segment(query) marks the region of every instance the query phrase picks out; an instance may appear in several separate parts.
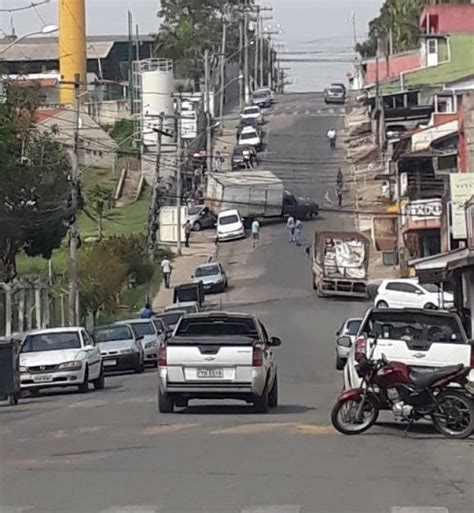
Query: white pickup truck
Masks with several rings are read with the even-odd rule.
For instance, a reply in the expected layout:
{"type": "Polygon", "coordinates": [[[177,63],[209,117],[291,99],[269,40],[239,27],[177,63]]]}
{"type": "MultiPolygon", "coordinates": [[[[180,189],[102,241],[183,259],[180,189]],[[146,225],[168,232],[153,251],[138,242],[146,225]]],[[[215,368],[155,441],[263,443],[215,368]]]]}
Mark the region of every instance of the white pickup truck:
{"type": "Polygon", "coordinates": [[[366,314],[360,326],[355,342],[351,348],[344,370],[344,390],[359,387],[361,379],[358,375],[356,369],[358,355],[362,353],[369,354],[371,342],[377,337],[377,345],[374,352],[373,359],[380,359],[383,353],[388,360],[401,362],[417,370],[429,372],[440,367],[461,364],[472,368],[468,379],[474,384],[474,368],[473,354],[474,350],[467,338],[459,317],[455,314],[447,311],[416,309],[369,309],[366,314]]]}
{"type": "Polygon", "coordinates": [[[272,349],[282,343],[278,337],[269,337],[263,324],[254,315],[222,312],[207,312],[195,314],[186,314],[181,317],[172,337],[168,339],[160,346],[158,358],[159,372],[158,405],[160,413],[172,413],[175,406],[186,407],[190,399],[236,399],[253,403],[257,412],[266,413],[270,407],[276,407],[278,402],[278,389],[277,366],[272,349]]]}

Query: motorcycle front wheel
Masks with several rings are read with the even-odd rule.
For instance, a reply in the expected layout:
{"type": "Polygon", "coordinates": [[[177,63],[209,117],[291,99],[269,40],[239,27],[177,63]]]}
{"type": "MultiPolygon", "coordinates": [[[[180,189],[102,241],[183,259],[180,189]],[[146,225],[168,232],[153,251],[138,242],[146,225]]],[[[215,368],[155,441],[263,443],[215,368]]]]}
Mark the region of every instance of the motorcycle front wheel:
{"type": "Polygon", "coordinates": [[[338,401],[332,409],[331,418],[332,423],[336,430],[345,435],[354,435],[362,433],[367,430],[377,421],[379,413],[379,406],[377,400],[371,395],[367,395],[364,400],[361,418],[357,419],[357,412],[363,398],[362,396],[356,399],[350,398],[344,400],[338,401]]]}
{"type": "Polygon", "coordinates": [[[447,390],[440,393],[437,399],[438,411],[432,415],[432,420],[435,427],[442,435],[448,438],[459,439],[464,439],[470,436],[474,429],[474,406],[473,401],[461,392],[447,390]]]}

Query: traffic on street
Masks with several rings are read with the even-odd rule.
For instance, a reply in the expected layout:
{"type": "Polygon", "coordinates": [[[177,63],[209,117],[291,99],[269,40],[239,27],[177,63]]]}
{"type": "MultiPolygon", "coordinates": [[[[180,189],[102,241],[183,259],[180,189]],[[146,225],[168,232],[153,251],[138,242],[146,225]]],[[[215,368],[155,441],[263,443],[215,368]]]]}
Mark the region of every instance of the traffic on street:
{"type": "MultiPolygon", "coordinates": [[[[72,192],[67,201],[72,214],[65,237],[51,250],[34,250],[39,241],[23,242],[12,280],[1,263],[0,340],[0,513],[470,513],[474,511],[473,480],[474,396],[474,349],[471,314],[470,197],[463,203],[465,236],[448,253],[433,241],[437,218],[411,209],[403,196],[442,186],[446,170],[427,172],[433,154],[439,167],[452,149],[452,135],[440,150],[429,127],[404,119],[412,141],[401,137],[387,143],[386,118],[375,113],[381,104],[387,116],[395,116],[383,103],[382,84],[391,70],[377,68],[376,88],[369,80],[372,38],[355,46],[345,75],[327,77],[324,87],[297,89],[298,79],[283,65],[319,55],[317,50],[278,50],[281,24],[264,24],[264,12],[289,4],[305,17],[305,2],[226,2],[222,11],[207,0],[196,8],[193,2],[160,2],[160,30],[152,58],[142,56],[130,32],[130,82],[119,82],[132,93],[133,135],[142,167],[137,181],[128,162],[123,168],[112,198],[103,187],[74,189],[74,168],[83,178],[94,164],[77,160],[88,142],[83,123],[78,121],[65,157],[72,159],[72,192]],[[66,298],[56,313],[35,297],[25,300],[25,258],[50,258],[46,278],[30,275],[52,296],[55,286],[66,298]],[[143,201],[146,205],[138,239],[123,239],[109,227],[123,207],[122,225],[136,215],[143,201]],[[408,151],[398,168],[421,166],[424,183],[407,176],[383,192],[393,160],[408,151]],[[51,259],[64,248],[66,282],[56,282],[51,259]],[[161,75],[152,85],[164,111],[155,110],[146,72],[161,75]],[[126,199],[125,190],[142,181],[135,199],[126,199]],[[21,282],[22,304],[7,294],[21,282]],[[216,42],[202,41],[202,33],[213,28],[216,42]],[[98,233],[85,237],[88,222],[98,233]],[[95,247],[99,256],[87,262],[95,247]]],[[[0,230],[7,231],[12,192],[0,194],[0,230]]],[[[71,108],[82,119],[80,95],[114,81],[101,77],[77,94],[71,108]]],[[[405,117],[412,106],[406,97],[396,101],[397,116],[405,117]]],[[[23,148],[17,156],[19,168],[39,155],[23,148]]],[[[429,56],[433,50],[430,31],[439,30],[448,7],[426,34],[429,56]]],[[[335,10],[324,0],[316,16],[333,19],[335,10]]],[[[34,204],[24,182],[15,202],[34,204]]],[[[88,48],[102,51],[95,42],[87,47],[86,69],[93,69],[88,48]]],[[[348,18],[357,41],[356,10],[348,18]]],[[[410,24],[425,20],[422,7],[410,24]]],[[[58,31],[72,30],[61,16],[58,31]]],[[[15,61],[0,39],[9,66],[15,61]]],[[[85,14],[72,8],[76,22],[85,14]]],[[[4,81],[10,95],[12,77],[4,81]]]]}

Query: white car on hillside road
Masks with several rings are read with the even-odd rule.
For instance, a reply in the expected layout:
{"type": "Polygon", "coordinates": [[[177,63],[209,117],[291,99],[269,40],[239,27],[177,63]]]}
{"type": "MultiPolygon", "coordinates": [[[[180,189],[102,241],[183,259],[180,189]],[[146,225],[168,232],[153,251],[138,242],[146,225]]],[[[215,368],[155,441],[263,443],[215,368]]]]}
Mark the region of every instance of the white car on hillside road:
{"type": "Polygon", "coordinates": [[[378,289],[374,304],[376,308],[407,308],[448,309],[454,307],[454,298],[452,293],[442,291],[437,285],[431,284],[420,284],[417,279],[389,279],[383,281],[378,289]]]}
{"type": "Polygon", "coordinates": [[[76,386],[82,392],[87,392],[91,382],[97,390],[104,388],[104,376],[102,360],[100,350],[85,329],[80,327],[62,327],[32,331],[28,333],[22,343],[19,357],[20,371],[20,385],[22,390],[28,390],[34,394],[44,388],[76,386]]]}
{"type": "Polygon", "coordinates": [[[241,114],[241,118],[243,119],[248,118],[256,119],[256,120],[259,124],[263,124],[264,123],[264,119],[263,114],[261,111],[260,107],[256,106],[249,106],[244,108],[241,114]]]}
{"type": "Polygon", "coordinates": [[[223,211],[218,215],[217,224],[217,241],[224,241],[245,238],[245,231],[243,221],[238,211],[234,209],[223,211]]]}
{"type": "Polygon", "coordinates": [[[245,126],[240,133],[239,138],[238,144],[241,146],[253,146],[259,152],[262,148],[262,140],[257,130],[249,126],[245,126]]]}

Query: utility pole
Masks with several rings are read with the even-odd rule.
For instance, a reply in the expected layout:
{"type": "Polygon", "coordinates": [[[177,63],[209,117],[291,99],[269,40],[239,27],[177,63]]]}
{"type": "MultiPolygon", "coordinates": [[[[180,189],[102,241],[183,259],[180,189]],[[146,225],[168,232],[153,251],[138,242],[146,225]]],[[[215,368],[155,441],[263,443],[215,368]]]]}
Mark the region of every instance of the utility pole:
{"type": "MultiPolygon", "coordinates": [[[[243,18],[239,23],[239,73],[243,74],[243,18]]],[[[242,80],[239,80],[239,111],[241,112],[243,108],[243,84],[242,80]]]]}
{"type": "Polygon", "coordinates": [[[79,167],[79,138],[80,104],[80,75],[75,73],[74,82],[74,122],[73,151],[71,155],[71,205],[72,221],[69,228],[69,284],[68,307],[69,311],[68,320],[70,327],[79,324],[78,291],[78,251],[79,231],[78,227],[79,199],[80,176],[79,167]]]}
{"type": "Polygon", "coordinates": [[[154,257],[158,227],[160,206],[160,171],[161,149],[162,137],[163,133],[164,115],[162,112],[159,116],[158,129],[156,129],[157,135],[157,149],[155,173],[152,195],[148,219],[147,242],[147,255],[150,262],[154,262],[154,257]]]}
{"type": "Polygon", "coordinates": [[[254,89],[258,89],[259,65],[259,57],[260,53],[259,49],[261,41],[260,40],[260,7],[256,5],[256,10],[257,16],[256,14],[255,31],[255,44],[254,67],[254,89]]]}
{"type": "Polygon", "coordinates": [[[208,160],[208,170],[212,170],[212,140],[211,123],[210,100],[210,84],[209,61],[209,52],[206,48],[204,55],[205,75],[204,82],[205,80],[204,89],[204,96],[206,120],[206,148],[208,160]]]}
{"type": "Polygon", "coordinates": [[[269,36],[267,42],[268,46],[268,50],[267,63],[268,69],[267,86],[272,89],[273,87],[272,81],[273,75],[273,70],[272,53],[271,36],[269,36]]]}
{"type": "Polygon", "coordinates": [[[219,108],[220,122],[220,130],[221,136],[223,133],[223,125],[224,109],[225,87],[225,63],[226,41],[226,36],[227,26],[224,21],[223,26],[222,41],[220,71],[220,85],[221,91],[219,96],[220,104],[219,108]]]}
{"type": "Polygon", "coordinates": [[[260,19],[260,28],[259,32],[260,36],[260,87],[264,87],[264,41],[263,26],[263,22],[264,18],[262,16],[260,19]]]}
{"type": "Polygon", "coordinates": [[[248,49],[249,45],[248,36],[248,12],[244,10],[244,103],[247,104],[249,103],[249,62],[248,49]]]}
{"type": "Polygon", "coordinates": [[[177,121],[176,152],[177,186],[177,196],[176,200],[177,214],[177,232],[176,251],[178,256],[181,256],[182,252],[181,230],[182,226],[181,211],[182,187],[182,139],[181,128],[182,124],[181,119],[182,112],[181,101],[181,94],[177,99],[177,121]]]}

